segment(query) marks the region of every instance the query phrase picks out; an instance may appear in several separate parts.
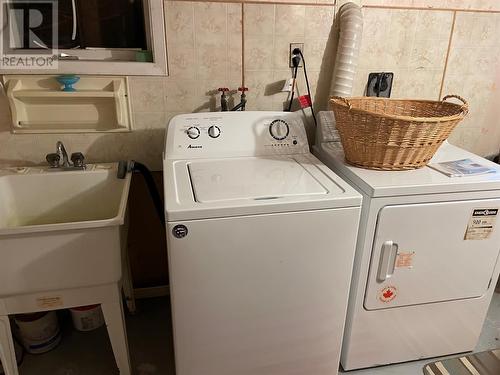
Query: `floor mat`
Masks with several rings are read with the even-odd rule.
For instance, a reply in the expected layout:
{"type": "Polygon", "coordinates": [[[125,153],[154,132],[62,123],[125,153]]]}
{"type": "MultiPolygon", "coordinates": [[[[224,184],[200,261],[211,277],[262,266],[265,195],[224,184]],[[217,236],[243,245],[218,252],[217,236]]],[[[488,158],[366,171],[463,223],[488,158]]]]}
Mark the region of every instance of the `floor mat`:
{"type": "Polygon", "coordinates": [[[487,351],[456,358],[435,362],[424,366],[424,374],[427,375],[500,375],[500,349],[487,351]]]}

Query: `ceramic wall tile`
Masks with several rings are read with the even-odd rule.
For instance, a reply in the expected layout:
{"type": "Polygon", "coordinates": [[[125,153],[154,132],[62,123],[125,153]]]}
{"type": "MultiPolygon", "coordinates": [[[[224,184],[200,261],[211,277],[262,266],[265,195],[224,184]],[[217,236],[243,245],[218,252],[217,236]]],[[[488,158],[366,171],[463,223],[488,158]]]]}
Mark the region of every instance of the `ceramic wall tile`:
{"type": "Polygon", "coordinates": [[[274,40],[273,63],[273,70],[284,70],[289,69],[290,63],[290,43],[304,43],[304,37],[282,36],[276,36],[274,40]]]}
{"type": "Polygon", "coordinates": [[[192,2],[176,1],[165,1],[165,14],[167,30],[167,38],[169,49],[171,45],[179,45],[186,48],[194,48],[194,6],[192,2]]]}
{"type": "Polygon", "coordinates": [[[165,102],[164,83],[162,78],[152,78],[134,77],[129,80],[131,95],[132,110],[135,112],[161,112],[165,110],[165,102]]]}
{"type": "Polygon", "coordinates": [[[394,72],[392,95],[394,97],[437,99],[439,96],[441,83],[444,72],[447,52],[453,19],[453,12],[447,11],[422,10],[414,9],[376,9],[366,8],[363,12],[367,24],[363,31],[363,37],[360,58],[360,74],[356,76],[355,91],[358,95],[365,90],[369,72],[394,72]]]}
{"type": "Polygon", "coordinates": [[[323,62],[323,56],[325,55],[325,51],[327,47],[328,39],[313,39],[305,38],[304,48],[305,54],[304,58],[306,58],[306,68],[311,71],[320,70],[323,62]]]}
{"type": "Polygon", "coordinates": [[[302,5],[276,5],[275,18],[275,35],[284,36],[304,36],[305,32],[305,13],[306,7],[302,5]]]}
{"type": "MultiPolygon", "coordinates": [[[[292,71],[289,65],[291,43],[304,43],[304,52],[314,99],[319,73],[323,64],[331,64],[324,62],[325,53],[330,62],[332,53],[327,49],[334,47],[328,44],[334,16],[334,6],[280,5],[244,4],[245,42],[245,75],[247,84],[251,91],[259,91],[249,94],[249,102],[254,100],[258,103],[249,104],[251,109],[256,104],[262,108],[282,110],[289,94],[281,91],[285,81],[292,77],[292,71]],[[269,80],[265,86],[262,82],[264,78],[269,80]],[[254,81],[257,85],[254,89],[250,86],[254,81]],[[269,58],[270,52],[272,57],[270,63],[269,58]]],[[[297,90],[300,96],[306,93],[305,84],[303,80],[303,70],[299,68],[297,83],[297,90]]]]}
{"type": "Polygon", "coordinates": [[[335,8],[331,6],[305,6],[305,21],[306,19],[305,29],[306,35],[320,38],[322,37],[327,38],[330,33],[333,24],[334,16],[334,12],[335,8]]]}
{"type": "Polygon", "coordinates": [[[230,36],[232,34],[241,37],[242,27],[242,4],[227,3],[227,31],[230,36]]]}
{"type": "Polygon", "coordinates": [[[395,88],[394,93],[395,91],[394,97],[413,99],[422,99],[437,100],[439,99],[441,84],[443,73],[443,69],[435,69],[429,68],[427,69],[420,69],[416,70],[410,69],[400,71],[400,76],[404,77],[395,88]]]}
{"type": "Polygon", "coordinates": [[[269,91],[274,82],[273,77],[273,73],[272,69],[267,71],[245,71],[245,85],[250,88],[247,97],[248,101],[247,106],[248,110],[274,110],[272,99],[272,92],[269,91]]]}
{"type": "MultiPolygon", "coordinates": [[[[41,163],[45,154],[53,150],[56,141],[61,138],[69,148],[84,151],[89,161],[110,161],[134,157],[156,169],[160,169],[164,130],[170,118],[179,113],[220,110],[218,87],[231,87],[231,104],[239,103],[239,88],[242,78],[242,56],[245,56],[245,84],[249,87],[247,108],[258,110],[282,110],[287,103],[288,93],[280,92],[285,80],[291,76],[289,61],[289,43],[303,41],[313,99],[326,104],[331,77],[328,73],[334,60],[333,53],[335,36],[330,36],[335,9],[333,0],[276,0],[254,1],[250,3],[217,1],[213,2],[165,1],[169,70],[170,76],[165,78],[130,77],[130,90],[135,131],[125,134],[29,135],[18,136],[10,133],[10,115],[5,97],[0,97],[0,165],[41,163]],[[244,20],[244,37],[241,29],[244,20]]],[[[496,153],[500,142],[499,103],[500,71],[500,13],[457,12],[451,47],[443,87],[440,91],[453,17],[453,11],[434,10],[438,8],[500,10],[500,2],[492,0],[361,0],[368,8],[363,9],[364,29],[360,64],[354,84],[353,95],[363,95],[369,72],[394,71],[393,96],[438,99],[440,92],[461,94],[469,100],[471,107],[470,115],[451,136],[452,141],[475,152],[485,155],[496,153]],[[372,8],[380,4],[387,8],[372,8]]],[[[303,71],[299,70],[297,89],[299,96],[306,93],[303,71]]],[[[346,0],[339,0],[338,7],[346,0]]]]}
{"type": "Polygon", "coordinates": [[[184,79],[191,79],[195,77],[197,69],[196,60],[196,49],[194,48],[183,47],[175,44],[169,47],[168,56],[169,77],[175,79],[175,78],[184,79]]]}
{"type": "Polygon", "coordinates": [[[444,39],[440,40],[415,40],[411,53],[408,67],[414,69],[426,69],[439,68],[444,70],[446,60],[448,41],[444,39]]]}
{"type": "Polygon", "coordinates": [[[449,11],[431,11],[423,10],[417,12],[416,35],[416,39],[431,40],[439,40],[444,39],[448,40],[450,36],[450,33],[453,20],[453,13],[449,11]]]}
{"type": "Polygon", "coordinates": [[[273,4],[244,4],[244,14],[245,32],[245,36],[252,35],[269,35],[272,37],[274,34],[274,24],[275,10],[276,6],[273,4]]]}
{"type": "Polygon", "coordinates": [[[228,57],[227,55],[228,63],[228,79],[232,81],[237,80],[241,82],[242,74],[242,40],[241,35],[233,34],[228,35],[228,57]]]}
{"type": "Polygon", "coordinates": [[[493,10],[497,11],[500,10],[500,5],[497,0],[360,0],[361,4],[365,6],[386,7],[420,8],[429,9],[445,9],[468,10],[493,10]]]}
{"type": "Polygon", "coordinates": [[[178,79],[174,79],[170,80],[168,78],[165,82],[165,91],[167,100],[166,111],[174,111],[191,112],[198,106],[197,95],[197,88],[199,83],[197,80],[189,79],[184,80],[178,79]]]}
{"type": "Polygon", "coordinates": [[[500,43],[499,34],[500,36],[500,14],[480,14],[475,17],[471,36],[472,40],[477,47],[487,47],[498,46],[500,43]]]}
{"type": "Polygon", "coordinates": [[[219,43],[221,41],[225,40],[227,33],[227,3],[207,2],[195,2],[194,7],[195,41],[199,45],[219,43]]]}
{"type": "MultiPolygon", "coordinates": [[[[283,3],[287,4],[292,4],[296,3],[301,5],[306,4],[306,5],[311,4],[315,4],[328,5],[332,6],[335,5],[338,0],[251,0],[253,4],[254,3],[274,3],[278,4],[283,3]]],[[[236,0],[245,2],[247,0],[236,0]]]]}
{"type": "Polygon", "coordinates": [[[162,129],[165,129],[166,121],[165,112],[152,112],[150,113],[146,112],[142,113],[134,113],[134,130],[162,129]]]}
{"type": "Polygon", "coordinates": [[[227,40],[225,43],[221,45],[216,43],[209,43],[202,45],[197,48],[197,58],[196,62],[197,70],[197,79],[203,80],[212,79],[217,79],[222,81],[226,79],[229,65],[227,50],[227,40]]]}
{"type": "Polygon", "coordinates": [[[270,39],[268,36],[250,35],[245,38],[245,51],[244,55],[245,61],[245,69],[251,71],[272,70],[274,62],[274,52],[273,48],[274,44],[273,38],[270,39]]]}
{"type": "Polygon", "coordinates": [[[497,153],[500,145],[500,133],[498,129],[500,125],[498,103],[500,99],[498,88],[500,81],[500,40],[498,40],[500,20],[500,14],[487,14],[465,13],[459,12],[456,17],[455,29],[452,38],[446,75],[443,84],[443,94],[450,93],[462,95],[469,103],[470,110],[468,116],[454,132],[451,138],[452,142],[469,150],[484,155],[489,155],[497,153]]]}

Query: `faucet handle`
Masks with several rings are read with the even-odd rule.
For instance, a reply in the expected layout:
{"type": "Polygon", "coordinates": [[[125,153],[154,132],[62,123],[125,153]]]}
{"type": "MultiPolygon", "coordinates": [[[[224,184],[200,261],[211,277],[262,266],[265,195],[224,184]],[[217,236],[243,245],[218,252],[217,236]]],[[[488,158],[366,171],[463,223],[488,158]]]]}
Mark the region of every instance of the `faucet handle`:
{"type": "Polygon", "coordinates": [[[225,87],[218,88],[218,91],[224,93],[228,92],[229,90],[230,89],[226,87],[225,87]]]}
{"type": "Polygon", "coordinates": [[[51,168],[58,168],[59,166],[60,160],[60,156],[56,153],[50,153],[46,155],[46,160],[51,168]]]}
{"type": "Polygon", "coordinates": [[[71,154],[71,160],[74,166],[77,167],[84,167],[84,159],[85,159],[84,155],[80,152],[76,152],[71,154]]]}
{"type": "Polygon", "coordinates": [[[239,91],[243,93],[249,90],[248,87],[239,87],[238,90],[239,91]]]}

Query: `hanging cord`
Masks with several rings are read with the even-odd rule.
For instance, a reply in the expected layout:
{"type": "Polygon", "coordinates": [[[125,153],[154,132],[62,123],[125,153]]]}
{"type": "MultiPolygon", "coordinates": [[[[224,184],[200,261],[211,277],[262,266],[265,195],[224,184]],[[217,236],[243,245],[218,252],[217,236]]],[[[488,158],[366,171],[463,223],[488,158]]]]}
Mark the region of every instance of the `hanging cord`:
{"type": "Polygon", "coordinates": [[[314,111],[313,106],[312,98],[310,88],[308,77],[307,75],[306,64],[302,51],[298,48],[297,48],[293,50],[294,55],[295,54],[299,54],[302,60],[303,64],[303,70],[306,83],[307,90],[311,105],[311,111],[314,122],[317,128],[317,122],[314,111]]]}
{"type": "Polygon", "coordinates": [[[298,67],[300,63],[300,59],[297,54],[292,58],[292,60],[294,68],[292,86],[292,90],[290,99],[287,111],[291,113],[291,109],[294,97],[295,92],[296,82],[298,71],[298,67]]]}

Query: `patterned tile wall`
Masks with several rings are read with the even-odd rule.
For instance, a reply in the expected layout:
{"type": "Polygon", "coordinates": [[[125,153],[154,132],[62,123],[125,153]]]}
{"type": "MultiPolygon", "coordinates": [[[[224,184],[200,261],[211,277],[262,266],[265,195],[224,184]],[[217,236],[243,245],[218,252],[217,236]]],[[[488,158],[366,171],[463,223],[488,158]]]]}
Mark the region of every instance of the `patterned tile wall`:
{"type": "Polygon", "coordinates": [[[498,152],[500,145],[500,110],[498,105],[500,101],[500,13],[493,14],[483,13],[458,13],[452,38],[449,59],[443,89],[444,93],[462,93],[470,103],[470,114],[454,132],[449,140],[482,155],[490,155],[498,152]]]}
{"type": "MultiPolygon", "coordinates": [[[[334,0],[301,0],[298,4],[263,1],[247,3],[172,1],[165,1],[168,57],[170,76],[162,78],[134,77],[130,79],[132,107],[135,124],[134,132],[125,134],[39,135],[10,135],[10,114],[5,98],[0,98],[0,165],[41,163],[45,154],[52,151],[58,138],[65,141],[69,150],[82,150],[90,161],[107,161],[132,158],[145,162],[154,169],[160,170],[165,125],[172,116],[178,113],[215,110],[220,106],[217,87],[225,86],[235,89],[240,86],[243,75],[248,88],[248,108],[259,110],[282,110],[287,95],[279,91],[291,73],[288,64],[289,42],[303,43],[314,99],[324,107],[330,79],[328,73],[332,68],[334,36],[330,35],[335,12],[334,0]]],[[[393,96],[437,99],[444,93],[460,93],[471,101],[471,115],[452,136],[452,141],[480,154],[487,155],[495,153],[500,146],[500,115],[498,107],[500,81],[499,58],[500,13],[456,12],[456,22],[453,28],[454,11],[436,10],[375,8],[386,0],[363,0],[369,7],[363,10],[365,24],[360,64],[355,84],[355,94],[362,95],[369,71],[393,71],[396,75],[393,96]],[[447,67],[446,62],[452,29],[453,33],[447,67]]],[[[456,0],[433,0],[431,6],[472,7],[472,3],[456,0]]],[[[398,0],[409,8],[422,7],[418,0],[398,0]]],[[[472,2],[476,10],[479,5],[486,9],[494,3],[484,0],[472,2]]],[[[305,92],[303,76],[299,73],[298,87],[301,94],[305,92]]],[[[237,92],[233,96],[236,103],[239,98],[237,92]]]]}
{"type": "MultiPolygon", "coordinates": [[[[289,66],[289,43],[303,43],[306,65],[311,85],[312,96],[314,97],[323,60],[331,55],[326,49],[334,16],[334,7],[328,6],[317,6],[266,4],[244,4],[245,70],[245,84],[250,88],[249,95],[249,109],[270,110],[283,110],[288,94],[280,92],[285,82],[292,75],[289,66]]],[[[306,91],[302,68],[298,76],[298,92],[303,95],[306,91]]]]}
{"type": "Polygon", "coordinates": [[[357,75],[354,91],[354,95],[363,95],[369,72],[393,72],[395,76],[392,97],[409,98],[439,99],[441,83],[445,66],[447,51],[453,19],[453,12],[447,11],[440,11],[371,9],[363,9],[364,24],[362,47],[360,55],[360,64],[357,75]]]}

